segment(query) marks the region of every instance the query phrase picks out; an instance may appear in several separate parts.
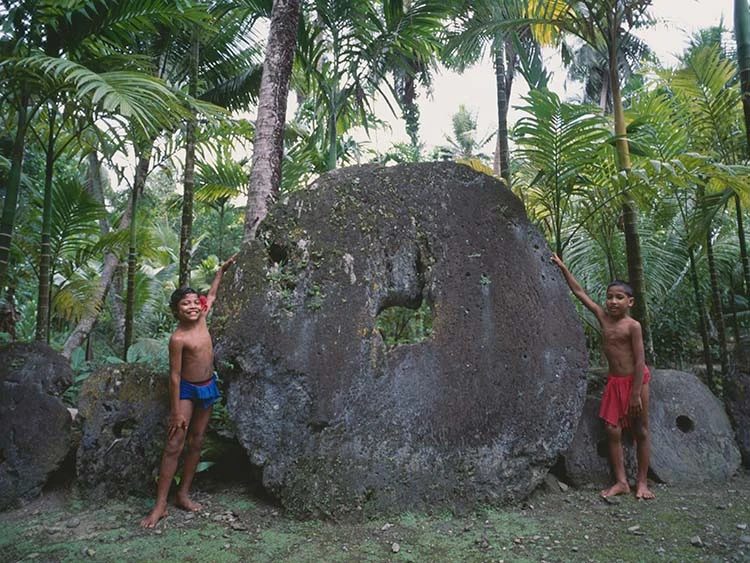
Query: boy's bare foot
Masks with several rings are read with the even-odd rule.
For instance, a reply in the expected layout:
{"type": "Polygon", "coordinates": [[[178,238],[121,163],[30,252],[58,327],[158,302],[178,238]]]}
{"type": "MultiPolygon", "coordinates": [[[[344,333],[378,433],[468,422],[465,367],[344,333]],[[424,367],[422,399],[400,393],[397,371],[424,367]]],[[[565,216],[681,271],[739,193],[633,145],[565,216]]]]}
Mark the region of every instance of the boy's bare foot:
{"type": "Polygon", "coordinates": [[[655,497],[654,493],[648,488],[647,483],[638,483],[636,489],[636,498],[640,500],[640,499],[647,500],[654,499],[655,497]]]}
{"type": "Polygon", "coordinates": [[[604,498],[630,493],[630,488],[627,482],[624,483],[618,482],[608,489],[602,490],[600,494],[604,498]]]}
{"type": "Polygon", "coordinates": [[[157,504],[148,515],[141,520],[140,525],[142,528],[151,529],[155,527],[161,519],[167,516],[168,512],[165,504],[157,504]]]}
{"type": "Polygon", "coordinates": [[[175,504],[177,507],[187,511],[194,512],[198,511],[203,507],[198,503],[194,502],[186,495],[182,495],[178,494],[175,498],[175,504]]]}

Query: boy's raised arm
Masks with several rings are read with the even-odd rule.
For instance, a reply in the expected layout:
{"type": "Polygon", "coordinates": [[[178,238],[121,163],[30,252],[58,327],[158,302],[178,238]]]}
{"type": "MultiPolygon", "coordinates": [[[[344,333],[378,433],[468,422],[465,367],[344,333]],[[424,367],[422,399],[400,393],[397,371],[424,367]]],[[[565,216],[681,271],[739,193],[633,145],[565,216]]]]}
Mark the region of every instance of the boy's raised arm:
{"type": "Polygon", "coordinates": [[[205,313],[211,310],[212,305],[216,298],[218,292],[218,288],[222,279],[223,275],[230,266],[236,262],[237,254],[234,254],[221,265],[217,271],[206,298],[206,308],[205,313]]]}
{"type": "Polygon", "coordinates": [[[591,299],[580,284],[558,256],[554,253],[551,257],[551,261],[558,265],[566,281],[572,292],[583,304],[587,308],[595,314],[600,321],[604,313],[603,309],[596,302],[591,299]]]}

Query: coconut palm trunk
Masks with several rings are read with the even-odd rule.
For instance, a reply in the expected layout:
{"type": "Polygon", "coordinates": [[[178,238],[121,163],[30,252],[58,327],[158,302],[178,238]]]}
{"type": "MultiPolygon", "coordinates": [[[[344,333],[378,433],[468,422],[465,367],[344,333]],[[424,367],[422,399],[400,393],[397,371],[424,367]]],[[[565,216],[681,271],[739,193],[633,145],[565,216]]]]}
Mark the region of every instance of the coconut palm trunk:
{"type": "Polygon", "coordinates": [[[290,76],[296,43],[300,4],[299,0],[275,0],[273,4],[272,15],[260,89],[259,102],[248,197],[244,228],[244,238],[246,242],[254,239],[259,225],[268,213],[269,198],[280,189],[283,148],[283,134],[290,76]]]}

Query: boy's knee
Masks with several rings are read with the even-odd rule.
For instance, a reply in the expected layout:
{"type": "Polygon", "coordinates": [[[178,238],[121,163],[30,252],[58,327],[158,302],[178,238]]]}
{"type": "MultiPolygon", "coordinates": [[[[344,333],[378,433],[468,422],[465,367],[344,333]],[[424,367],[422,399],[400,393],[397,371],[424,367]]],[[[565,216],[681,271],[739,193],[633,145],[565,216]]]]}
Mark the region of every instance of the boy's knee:
{"type": "Polygon", "coordinates": [[[202,446],[205,436],[205,432],[194,432],[189,435],[188,444],[188,448],[192,450],[199,450],[202,446]]]}
{"type": "Polygon", "coordinates": [[[164,451],[165,455],[170,456],[179,456],[183,448],[184,444],[184,437],[177,438],[172,438],[167,440],[164,451]]]}
{"type": "Polygon", "coordinates": [[[633,433],[635,441],[643,441],[647,439],[649,434],[648,426],[640,425],[635,428],[633,433]]]}
{"type": "Polygon", "coordinates": [[[621,440],[622,429],[618,426],[614,426],[609,424],[605,424],[605,431],[609,440],[621,440]]]}

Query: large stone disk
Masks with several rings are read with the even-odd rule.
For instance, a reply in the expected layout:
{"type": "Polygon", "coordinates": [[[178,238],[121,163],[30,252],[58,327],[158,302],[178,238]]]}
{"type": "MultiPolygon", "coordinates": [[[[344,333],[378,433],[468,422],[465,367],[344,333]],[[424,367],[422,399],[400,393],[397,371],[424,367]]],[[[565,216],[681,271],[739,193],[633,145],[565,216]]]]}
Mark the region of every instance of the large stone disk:
{"type": "Polygon", "coordinates": [[[531,492],[572,439],[584,399],[586,356],[583,334],[567,288],[542,237],[527,219],[520,201],[494,179],[455,163],[344,168],[320,178],[313,189],[298,192],[271,210],[259,239],[247,247],[223,286],[212,326],[220,372],[227,377],[228,409],[251,461],[262,468],[264,485],[296,514],[334,514],[362,510],[367,513],[420,508],[437,504],[466,507],[480,502],[519,499],[531,492]],[[433,324],[427,337],[415,343],[388,347],[376,325],[378,317],[394,306],[420,308],[433,324]]]}
{"type": "Polygon", "coordinates": [[[729,479],[740,467],[741,459],[733,431],[722,402],[693,374],[672,370],[653,370],[650,401],[651,469],[659,479],[669,483],[692,484],[698,482],[720,482],[729,479]]]}

